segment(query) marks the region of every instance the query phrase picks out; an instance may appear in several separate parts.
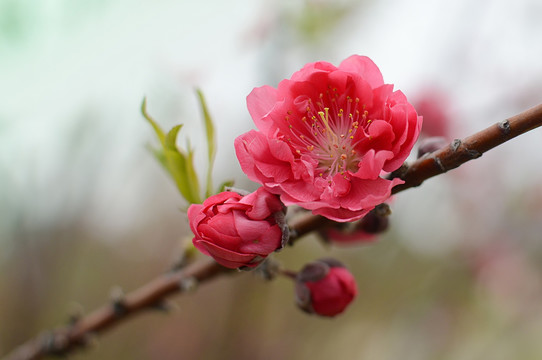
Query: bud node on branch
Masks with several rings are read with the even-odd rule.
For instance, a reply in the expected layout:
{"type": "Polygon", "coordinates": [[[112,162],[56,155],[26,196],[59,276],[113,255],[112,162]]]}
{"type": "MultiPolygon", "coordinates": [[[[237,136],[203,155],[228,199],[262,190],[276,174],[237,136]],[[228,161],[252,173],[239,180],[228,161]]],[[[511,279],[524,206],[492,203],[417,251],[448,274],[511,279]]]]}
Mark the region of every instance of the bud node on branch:
{"type": "Polygon", "coordinates": [[[112,307],[114,315],[118,317],[121,317],[126,314],[127,310],[124,297],[124,293],[120,287],[116,287],[112,289],[111,294],[112,307]]]}
{"type": "Polygon", "coordinates": [[[462,143],[460,139],[454,139],[450,146],[452,151],[452,152],[456,152],[458,150],[462,143]]]}
{"type": "Polygon", "coordinates": [[[189,292],[193,291],[197,288],[198,282],[194,277],[188,277],[181,279],[179,283],[179,289],[183,292],[189,292]]]}
{"type": "Polygon", "coordinates": [[[476,150],[467,149],[467,147],[465,150],[467,155],[472,159],[476,159],[482,156],[482,153],[476,150]]]}
{"type": "MultiPolygon", "coordinates": [[[[435,163],[439,168],[442,173],[445,173],[447,170],[442,163],[439,157],[431,156],[435,163]]],[[[417,186],[421,184],[421,182],[417,185],[415,186],[417,186]]]]}
{"type": "Polygon", "coordinates": [[[509,135],[511,132],[510,122],[507,120],[505,120],[498,123],[498,126],[504,136],[509,135]]]}

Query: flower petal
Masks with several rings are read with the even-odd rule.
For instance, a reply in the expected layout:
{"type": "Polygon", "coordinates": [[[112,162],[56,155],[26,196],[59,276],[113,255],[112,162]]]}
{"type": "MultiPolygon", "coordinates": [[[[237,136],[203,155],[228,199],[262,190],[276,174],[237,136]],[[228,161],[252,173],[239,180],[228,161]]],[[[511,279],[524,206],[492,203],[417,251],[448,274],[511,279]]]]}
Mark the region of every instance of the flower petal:
{"type": "Polygon", "coordinates": [[[384,84],[384,81],[381,73],[379,69],[376,65],[370,58],[363,56],[353,55],[343,61],[339,66],[340,70],[354,73],[358,74],[362,77],[374,88],[375,88],[384,84]]]}
{"type": "Polygon", "coordinates": [[[253,89],[253,90],[247,97],[247,106],[250,114],[258,128],[262,131],[267,131],[272,125],[272,121],[266,117],[276,105],[278,92],[275,88],[266,85],[261,87],[253,89]]]}
{"type": "Polygon", "coordinates": [[[241,267],[246,266],[253,267],[257,265],[257,263],[251,263],[257,256],[256,254],[247,254],[235,252],[227,249],[222,248],[209,241],[202,240],[198,240],[194,242],[194,246],[199,250],[204,253],[208,254],[214,258],[218,263],[224,266],[232,269],[241,267]]]}

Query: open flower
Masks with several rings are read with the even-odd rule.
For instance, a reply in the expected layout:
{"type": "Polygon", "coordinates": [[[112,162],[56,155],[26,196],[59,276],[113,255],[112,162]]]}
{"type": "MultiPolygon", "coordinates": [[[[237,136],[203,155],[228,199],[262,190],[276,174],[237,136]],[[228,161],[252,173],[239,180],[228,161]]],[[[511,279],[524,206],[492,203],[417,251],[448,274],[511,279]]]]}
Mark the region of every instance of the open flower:
{"type": "Polygon", "coordinates": [[[282,247],[287,239],[287,229],[284,225],[283,220],[285,208],[276,195],[271,194],[263,188],[259,188],[258,190],[250,194],[243,196],[235,192],[227,191],[211,196],[201,204],[192,204],[188,210],[188,217],[191,229],[194,234],[193,243],[195,247],[203,253],[212,257],[219,263],[227,268],[255,267],[272,252],[282,247]]]}
{"type": "Polygon", "coordinates": [[[298,205],[333,220],[345,222],[360,219],[376,205],[385,201],[390,196],[392,187],[403,182],[399,179],[387,180],[381,177],[384,173],[393,171],[400,167],[410,152],[419,134],[422,121],[401,91],[393,91],[393,85],[385,84],[378,68],[369,58],[355,55],[343,61],[338,67],[326,62],[309,63],[289,79],[281,81],[276,89],[269,86],[255,88],[247,98],[248,109],[259,131],[252,130],[238,137],[235,141],[236,153],[242,169],[250,179],[261,184],[272,193],[278,194],[286,205],[298,205]]]}

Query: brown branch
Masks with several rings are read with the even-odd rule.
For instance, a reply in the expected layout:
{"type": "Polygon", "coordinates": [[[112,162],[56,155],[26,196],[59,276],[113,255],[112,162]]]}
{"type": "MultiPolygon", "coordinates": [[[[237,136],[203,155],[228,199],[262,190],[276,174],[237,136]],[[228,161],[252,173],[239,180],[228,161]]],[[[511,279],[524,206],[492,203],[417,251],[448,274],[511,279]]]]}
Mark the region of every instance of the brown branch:
{"type": "Polygon", "coordinates": [[[484,153],[491,149],[496,147],[513,138],[536,128],[542,125],[542,104],[534,107],[508,119],[493,125],[462,140],[457,139],[447,146],[440,149],[432,153],[427,154],[405,168],[400,169],[396,175],[406,182],[393,188],[393,194],[400,192],[409,188],[421,185],[425,180],[458,167],[466,162],[480,157],[484,153]]]}
{"type": "Polygon", "coordinates": [[[92,335],[99,333],[142,311],[160,307],[167,296],[187,290],[192,284],[206,281],[230,270],[219,265],[212,260],[206,259],[203,261],[195,262],[184,269],[162,275],[124,297],[112,299],[112,302],[98,309],[86,316],[65,327],[41,335],[27,342],[5,357],[6,360],[25,360],[38,359],[47,355],[65,355],[74,350],[85,346],[92,335]]]}
{"type": "MultiPolygon", "coordinates": [[[[187,286],[194,282],[201,283],[230,271],[211,260],[207,259],[189,265],[183,269],[162,275],[124,297],[118,297],[110,303],[67,326],[30,340],[6,356],[4,360],[25,360],[36,359],[48,355],[64,355],[86,344],[89,336],[102,332],[144,310],[160,307],[168,296],[185,291],[187,286]]],[[[542,104],[461,140],[455,140],[447,146],[423,157],[391,175],[402,178],[405,183],[394,188],[392,193],[397,193],[406,189],[420,185],[427,179],[455,168],[466,162],[479,157],[485,152],[515,137],[542,125],[542,104]]],[[[319,216],[308,215],[290,224],[291,232],[290,243],[315,230],[330,226],[332,222],[319,216]]]]}

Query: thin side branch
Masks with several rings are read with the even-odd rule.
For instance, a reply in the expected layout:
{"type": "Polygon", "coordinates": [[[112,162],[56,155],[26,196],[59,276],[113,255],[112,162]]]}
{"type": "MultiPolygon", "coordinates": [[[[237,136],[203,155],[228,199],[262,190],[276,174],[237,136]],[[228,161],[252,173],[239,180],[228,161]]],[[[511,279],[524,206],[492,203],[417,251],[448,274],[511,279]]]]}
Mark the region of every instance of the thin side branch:
{"type": "MultiPolygon", "coordinates": [[[[65,355],[77,348],[84,347],[88,340],[89,336],[103,332],[124,320],[145,310],[161,307],[168,296],[186,291],[191,284],[204,282],[231,271],[221,266],[212,260],[206,259],[190,265],[183,269],[162,275],[124,297],[117,297],[110,303],[98,309],[70,325],[40,336],[25,343],[6,356],[3,360],[25,360],[38,359],[47,355],[65,355]]],[[[431,177],[444,173],[480,156],[485,152],[517,136],[534,129],[542,125],[542,104],[461,140],[455,140],[447,146],[423,157],[391,175],[403,179],[405,183],[394,188],[394,194],[412,187],[418,186],[431,177]]],[[[319,216],[307,215],[290,225],[291,231],[290,243],[313,231],[331,226],[332,222],[319,216]]]]}

